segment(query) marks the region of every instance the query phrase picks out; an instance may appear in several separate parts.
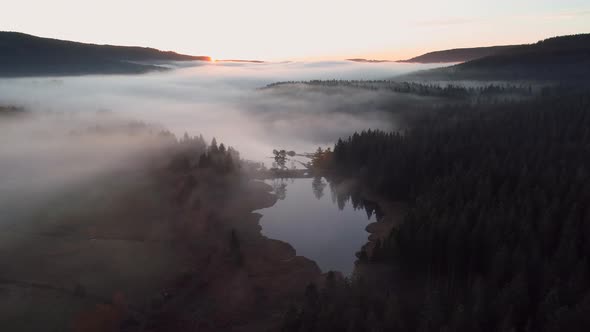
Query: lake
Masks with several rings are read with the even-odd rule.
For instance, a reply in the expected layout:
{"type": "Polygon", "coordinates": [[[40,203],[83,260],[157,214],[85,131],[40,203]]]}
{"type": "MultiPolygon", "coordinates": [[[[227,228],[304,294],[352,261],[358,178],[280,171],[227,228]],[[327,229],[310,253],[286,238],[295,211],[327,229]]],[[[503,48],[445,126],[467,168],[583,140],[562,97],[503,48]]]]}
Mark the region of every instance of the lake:
{"type": "Polygon", "coordinates": [[[266,183],[272,185],[279,199],[274,206],[257,211],[263,215],[260,221],[263,235],[275,239],[287,242],[294,247],[298,255],[304,256],[315,261],[323,272],[327,272],[331,270],[342,272],[345,276],[350,276],[354,268],[355,255],[367,241],[369,233],[364,230],[368,223],[375,222],[375,216],[368,217],[364,209],[355,210],[350,202],[346,202],[342,208],[342,201],[339,205],[326,179],[299,178],[301,179],[267,180],[266,183]]]}

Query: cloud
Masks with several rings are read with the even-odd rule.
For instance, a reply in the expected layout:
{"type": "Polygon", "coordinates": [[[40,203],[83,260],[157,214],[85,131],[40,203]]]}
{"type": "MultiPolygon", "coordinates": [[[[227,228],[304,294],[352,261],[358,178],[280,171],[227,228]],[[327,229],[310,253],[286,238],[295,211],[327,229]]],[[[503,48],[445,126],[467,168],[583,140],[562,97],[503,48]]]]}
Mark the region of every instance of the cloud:
{"type": "Polygon", "coordinates": [[[559,11],[548,13],[536,13],[521,15],[516,15],[508,17],[511,20],[521,20],[544,21],[564,21],[578,19],[583,18],[590,15],[590,9],[578,9],[580,10],[559,11]]]}
{"type": "Polygon", "coordinates": [[[566,11],[558,13],[553,14],[541,15],[538,18],[545,20],[570,20],[579,18],[587,16],[590,16],[590,10],[578,10],[574,11],[566,11]]]}
{"type": "Polygon", "coordinates": [[[456,25],[460,25],[474,23],[482,20],[477,19],[465,18],[464,18],[443,18],[445,19],[440,19],[420,21],[417,22],[417,25],[421,26],[432,27],[449,26],[456,25]]]}

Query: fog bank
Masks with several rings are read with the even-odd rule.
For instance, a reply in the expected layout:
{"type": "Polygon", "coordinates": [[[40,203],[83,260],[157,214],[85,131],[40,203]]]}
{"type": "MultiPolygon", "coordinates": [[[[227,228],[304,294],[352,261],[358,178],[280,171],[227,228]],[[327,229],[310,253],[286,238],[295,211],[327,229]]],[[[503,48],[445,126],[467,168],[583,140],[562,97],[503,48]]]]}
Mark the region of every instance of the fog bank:
{"type": "MultiPolygon", "coordinates": [[[[376,129],[389,129],[376,102],[381,97],[373,91],[345,91],[335,95],[312,93],[285,95],[257,91],[261,86],[277,81],[322,79],[383,79],[425,67],[415,65],[391,63],[373,64],[343,62],[297,62],[256,64],[246,63],[200,63],[194,67],[180,66],[168,72],[133,76],[96,76],[6,79],[0,81],[0,104],[24,106],[28,110],[42,114],[109,113],[124,118],[159,124],[178,135],[187,132],[191,135],[203,134],[208,139],[217,137],[238,149],[246,159],[264,160],[272,149],[277,147],[300,150],[309,150],[318,145],[330,144],[339,137],[346,136],[355,131],[371,128],[376,129]]],[[[4,145],[16,138],[0,137],[4,145]]]]}

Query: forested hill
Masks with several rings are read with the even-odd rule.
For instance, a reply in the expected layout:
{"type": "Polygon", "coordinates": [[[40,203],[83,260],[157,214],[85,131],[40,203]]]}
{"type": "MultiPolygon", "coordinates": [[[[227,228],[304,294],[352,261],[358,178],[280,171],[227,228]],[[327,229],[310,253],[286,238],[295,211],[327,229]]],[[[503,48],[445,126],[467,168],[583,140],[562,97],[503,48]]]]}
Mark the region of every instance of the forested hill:
{"type": "MultiPolygon", "coordinates": [[[[590,198],[589,150],[590,142],[589,91],[568,92],[558,89],[544,97],[526,101],[444,106],[433,112],[423,113],[405,133],[366,131],[338,141],[333,151],[320,155],[332,171],[344,179],[353,178],[359,180],[371,191],[395,201],[401,200],[408,203],[409,208],[404,218],[383,241],[376,241],[374,250],[359,253],[359,265],[365,270],[372,266],[381,271],[388,265],[393,271],[386,282],[378,288],[360,278],[339,287],[331,287],[309,295],[306,305],[286,315],[284,331],[439,331],[480,332],[501,331],[527,332],[590,331],[590,208],[587,203],[590,198]]],[[[344,201],[363,202],[351,196],[337,199],[344,201]]]]}
{"type": "Polygon", "coordinates": [[[434,80],[553,80],[561,81],[572,80],[587,80],[590,76],[590,33],[550,38],[533,44],[516,47],[497,54],[470,61],[450,67],[430,70],[408,75],[415,79],[434,80]]]}
{"type": "Polygon", "coordinates": [[[478,47],[472,48],[461,48],[446,50],[430,52],[410,59],[397,61],[399,62],[412,63],[421,63],[425,64],[430,63],[451,63],[471,61],[476,59],[498,54],[507,51],[520,47],[522,45],[511,45],[507,46],[478,47]]]}
{"type": "Polygon", "coordinates": [[[194,56],[179,54],[171,51],[166,52],[151,48],[88,44],[47,38],[43,38],[16,32],[0,32],[0,76],[9,77],[45,75],[119,74],[143,73],[152,70],[164,69],[157,63],[171,61],[192,61],[196,60],[209,61],[211,57],[205,56],[194,56]]]}

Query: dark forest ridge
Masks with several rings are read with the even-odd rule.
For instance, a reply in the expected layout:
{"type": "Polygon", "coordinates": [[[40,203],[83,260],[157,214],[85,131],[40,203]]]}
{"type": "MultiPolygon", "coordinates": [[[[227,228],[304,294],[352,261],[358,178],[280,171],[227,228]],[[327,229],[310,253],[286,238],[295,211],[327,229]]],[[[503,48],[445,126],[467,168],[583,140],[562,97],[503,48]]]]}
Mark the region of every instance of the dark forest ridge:
{"type": "Polygon", "coordinates": [[[436,80],[556,80],[561,81],[568,80],[584,80],[590,78],[590,34],[576,34],[578,35],[563,36],[546,39],[530,45],[523,45],[506,49],[500,53],[473,60],[450,67],[434,69],[407,75],[403,79],[436,80]]]}
{"type": "Polygon", "coordinates": [[[453,63],[469,61],[484,57],[498,54],[516,48],[524,46],[525,45],[509,45],[505,46],[480,47],[468,48],[461,48],[437,51],[427,53],[410,59],[397,61],[397,62],[408,63],[420,63],[424,64],[435,63],[453,63]]]}
{"type": "Polygon", "coordinates": [[[378,63],[393,62],[390,60],[374,59],[356,58],[352,58],[350,59],[345,59],[348,61],[364,63],[378,63]]]}
{"type": "Polygon", "coordinates": [[[238,59],[223,59],[219,60],[215,60],[215,62],[219,62],[236,63],[252,63],[259,64],[266,63],[266,61],[260,60],[256,60],[238,59]]]}
{"type": "Polygon", "coordinates": [[[162,62],[177,61],[210,61],[211,57],[186,55],[168,51],[162,51],[152,48],[89,44],[48,38],[44,38],[16,32],[0,32],[0,76],[9,77],[46,75],[46,76],[61,75],[108,74],[128,74],[143,73],[154,70],[163,70],[167,68],[157,65],[162,62]]]}

